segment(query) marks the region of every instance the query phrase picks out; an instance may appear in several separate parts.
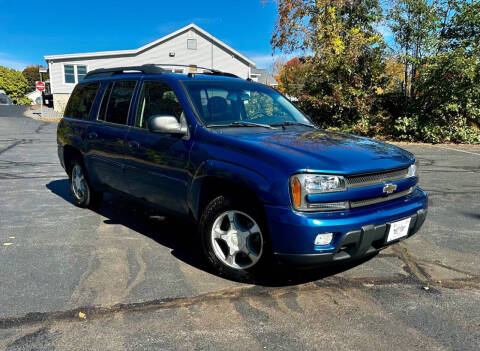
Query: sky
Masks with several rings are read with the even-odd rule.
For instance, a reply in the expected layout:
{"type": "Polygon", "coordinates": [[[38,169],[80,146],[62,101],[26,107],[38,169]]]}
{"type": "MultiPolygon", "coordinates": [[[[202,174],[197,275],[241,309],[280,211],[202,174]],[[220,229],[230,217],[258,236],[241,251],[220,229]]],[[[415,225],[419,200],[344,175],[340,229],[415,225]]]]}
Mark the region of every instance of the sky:
{"type": "Polygon", "coordinates": [[[179,0],[172,1],[158,0],[115,1],[111,2],[86,0],[80,1],[54,1],[30,2],[10,0],[0,0],[0,65],[21,70],[28,65],[35,64],[47,65],[42,56],[47,55],[102,51],[135,49],[174,31],[190,23],[194,23],[256,62],[258,68],[267,68],[273,61],[270,40],[276,18],[276,6],[273,0],[268,1],[265,5],[261,0],[179,0]]]}

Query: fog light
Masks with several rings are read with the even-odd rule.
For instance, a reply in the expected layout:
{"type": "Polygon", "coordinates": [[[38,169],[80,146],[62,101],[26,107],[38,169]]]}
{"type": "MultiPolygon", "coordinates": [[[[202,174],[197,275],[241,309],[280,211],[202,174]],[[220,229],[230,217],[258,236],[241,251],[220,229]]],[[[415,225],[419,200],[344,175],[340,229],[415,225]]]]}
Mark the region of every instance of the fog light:
{"type": "Polygon", "coordinates": [[[333,238],[333,233],[321,233],[323,234],[318,234],[315,239],[314,244],[317,245],[322,246],[330,244],[333,238]]]}

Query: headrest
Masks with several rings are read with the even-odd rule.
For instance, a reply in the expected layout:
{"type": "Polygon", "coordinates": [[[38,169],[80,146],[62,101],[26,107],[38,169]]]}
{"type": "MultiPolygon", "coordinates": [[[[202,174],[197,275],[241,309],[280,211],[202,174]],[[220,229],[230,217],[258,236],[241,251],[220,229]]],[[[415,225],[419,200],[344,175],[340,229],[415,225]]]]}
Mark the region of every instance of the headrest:
{"type": "Polygon", "coordinates": [[[216,96],[209,98],[207,104],[207,108],[211,115],[212,114],[222,114],[226,113],[227,109],[227,100],[224,98],[219,96],[216,96]]]}

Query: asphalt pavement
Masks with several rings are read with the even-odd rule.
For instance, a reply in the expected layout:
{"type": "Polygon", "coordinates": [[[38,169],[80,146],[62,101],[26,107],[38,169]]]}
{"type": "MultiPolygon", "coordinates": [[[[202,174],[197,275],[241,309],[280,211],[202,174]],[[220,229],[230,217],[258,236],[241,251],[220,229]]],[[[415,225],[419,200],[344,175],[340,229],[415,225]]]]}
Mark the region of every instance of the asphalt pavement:
{"type": "Polygon", "coordinates": [[[418,145],[402,145],[420,160],[420,184],[429,194],[429,211],[426,223],[418,234],[368,260],[349,265],[300,271],[281,266],[268,277],[254,284],[242,284],[218,277],[205,266],[199,252],[194,228],[186,223],[162,217],[117,196],[108,195],[99,211],[76,208],[70,198],[67,178],[58,161],[56,146],[56,123],[35,120],[23,116],[24,108],[0,108],[0,350],[280,350],[480,350],[480,146],[418,145]]]}

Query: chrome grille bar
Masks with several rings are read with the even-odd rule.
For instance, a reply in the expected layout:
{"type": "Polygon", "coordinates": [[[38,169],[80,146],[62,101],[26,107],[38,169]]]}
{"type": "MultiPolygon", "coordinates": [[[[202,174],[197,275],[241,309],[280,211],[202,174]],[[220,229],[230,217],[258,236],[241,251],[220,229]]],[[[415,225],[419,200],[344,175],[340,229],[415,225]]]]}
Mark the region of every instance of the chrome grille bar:
{"type": "Polygon", "coordinates": [[[408,167],[399,169],[381,172],[372,173],[357,175],[350,176],[346,176],[346,184],[348,188],[352,188],[361,187],[372,185],[379,184],[390,181],[406,178],[408,175],[408,167]]]}
{"type": "Polygon", "coordinates": [[[317,209],[320,211],[332,211],[345,210],[363,207],[385,202],[403,197],[411,194],[415,188],[414,186],[402,191],[386,196],[380,196],[358,200],[335,202],[321,203],[323,202],[315,203],[311,203],[307,205],[311,209],[317,209]]]}
{"type": "Polygon", "coordinates": [[[414,187],[412,187],[408,189],[400,192],[394,193],[388,196],[384,196],[376,197],[365,199],[353,201],[350,201],[350,208],[355,208],[367,206],[392,200],[395,199],[402,198],[400,197],[406,196],[412,193],[414,189],[414,187]]]}

